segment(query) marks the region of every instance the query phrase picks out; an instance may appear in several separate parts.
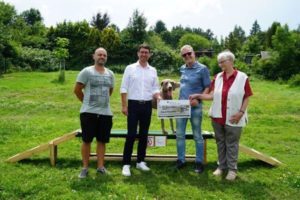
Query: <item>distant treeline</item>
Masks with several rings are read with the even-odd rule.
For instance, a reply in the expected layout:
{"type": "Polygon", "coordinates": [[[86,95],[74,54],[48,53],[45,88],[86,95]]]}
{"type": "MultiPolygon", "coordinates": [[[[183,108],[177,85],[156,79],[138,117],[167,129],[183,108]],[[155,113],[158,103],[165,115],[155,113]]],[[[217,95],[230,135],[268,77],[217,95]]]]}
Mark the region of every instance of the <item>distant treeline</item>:
{"type": "Polygon", "coordinates": [[[295,30],[289,30],[288,25],[282,25],[277,22],[272,23],[268,30],[262,31],[257,21],[254,22],[248,35],[238,24],[226,37],[219,40],[210,29],[204,30],[200,28],[183,27],[179,25],[168,30],[165,23],[160,20],[147,30],[147,19],[139,10],[135,10],[129,20],[127,27],[122,30],[112,23],[108,14],[99,12],[88,22],[84,20],[77,22],[64,21],[53,27],[46,27],[39,10],[32,8],[18,14],[13,5],[0,1],[0,72],[5,73],[19,70],[30,71],[34,70],[49,71],[57,70],[62,58],[68,70],[78,70],[93,63],[91,56],[96,48],[101,46],[107,49],[109,58],[107,65],[112,67],[115,72],[122,73],[126,65],[137,60],[136,51],[139,44],[146,42],[151,46],[153,55],[150,62],[161,73],[176,73],[182,62],[179,52],[180,47],[185,44],[190,44],[202,56],[198,59],[209,67],[212,75],[218,72],[219,68],[216,61],[216,56],[221,50],[230,49],[237,57],[236,65],[242,70],[249,74],[257,74],[267,79],[276,80],[287,80],[300,73],[300,26],[295,30]],[[61,50],[65,51],[65,57],[59,55],[61,50]],[[62,47],[58,41],[66,41],[62,47]],[[266,56],[261,57],[261,52],[265,52],[266,56]]]}

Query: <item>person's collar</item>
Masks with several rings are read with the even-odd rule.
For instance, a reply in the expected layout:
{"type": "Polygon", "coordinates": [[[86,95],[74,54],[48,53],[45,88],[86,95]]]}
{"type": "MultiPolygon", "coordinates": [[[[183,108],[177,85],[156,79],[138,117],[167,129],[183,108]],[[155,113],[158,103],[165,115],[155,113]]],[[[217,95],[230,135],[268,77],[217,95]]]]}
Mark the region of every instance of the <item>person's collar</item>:
{"type": "MultiPolygon", "coordinates": [[[[237,76],[238,71],[234,66],[234,70],[233,73],[230,77],[232,76],[235,77],[237,76]]],[[[221,75],[222,76],[226,73],[223,71],[221,75]]]]}
{"type": "Polygon", "coordinates": [[[196,67],[198,62],[196,61],[190,66],[189,67],[186,63],[185,66],[187,68],[195,68],[196,67]]]}
{"type": "Polygon", "coordinates": [[[139,59],[136,63],[137,66],[144,68],[149,68],[149,63],[147,61],[147,65],[145,67],[141,66],[140,61],[139,63],[139,59]]]}

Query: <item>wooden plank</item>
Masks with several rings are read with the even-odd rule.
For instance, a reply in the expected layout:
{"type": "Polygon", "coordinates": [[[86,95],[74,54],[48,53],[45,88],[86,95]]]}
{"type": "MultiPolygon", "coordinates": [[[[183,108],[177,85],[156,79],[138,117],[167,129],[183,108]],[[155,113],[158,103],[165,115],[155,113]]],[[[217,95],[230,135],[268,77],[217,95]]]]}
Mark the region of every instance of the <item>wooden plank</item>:
{"type": "MultiPolygon", "coordinates": [[[[146,160],[149,161],[176,161],[177,159],[177,155],[165,154],[150,154],[146,156],[146,160]]],[[[106,153],[105,156],[105,160],[112,161],[122,161],[123,157],[123,154],[117,153],[106,153]]],[[[194,162],[195,160],[195,156],[193,155],[186,155],[186,161],[189,162],[194,162]]],[[[90,156],[91,160],[96,160],[97,158],[97,154],[95,153],[91,153],[90,156]]],[[[137,157],[137,155],[135,154],[132,155],[132,160],[135,161],[136,161],[137,157]]]]}
{"type": "MultiPolygon", "coordinates": [[[[166,135],[162,134],[162,132],[158,130],[149,130],[148,136],[166,136],[168,140],[169,139],[176,139],[176,135],[174,134],[170,134],[166,135]]],[[[115,137],[119,138],[118,137],[122,138],[126,137],[127,133],[127,130],[123,130],[122,129],[118,130],[111,130],[111,135],[109,136],[113,138],[115,137]]],[[[212,132],[206,131],[202,131],[202,135],[204,139],[210,139],[214,138],[214,133],[212,132]]],[[[186,139],[193,139],[193,135],[192,132],[186,132],[186,139]]],[[[82,136],[81,131],[82,130],[78,130],[79,133],[78,133],[77,137],[81,137],[82,136]]]]}
{"type": "Polygon", "coordinates": [[[76,130],[72,132],[64,135],[60,137],[54,139],[49,142],[50,143],[54,143],[52,144],[57,145],[64,142],[69,140],[75,138],[79,131],[82,131],[80,130],[76,130]]]}
{"type": "Polygon", "coordinates": [[[49,149],[49,145],[47,142],[46,144],[42,144],[33,148],[20,153],[13,156],[7,159],[6,162],[16,162],[20,160],[28,158],[35,154],[39,153],[48,149],[49,149]]]}
{"type": "Polygon", "coordinates": [[[268,156],[252,148],[250,148],[240,144],[239,146],[239,150],[244,153],[252,157],[263,161],[271,165],[276,166],[282,165],[284,163],[282,163],[275,158],[268,156]]]}

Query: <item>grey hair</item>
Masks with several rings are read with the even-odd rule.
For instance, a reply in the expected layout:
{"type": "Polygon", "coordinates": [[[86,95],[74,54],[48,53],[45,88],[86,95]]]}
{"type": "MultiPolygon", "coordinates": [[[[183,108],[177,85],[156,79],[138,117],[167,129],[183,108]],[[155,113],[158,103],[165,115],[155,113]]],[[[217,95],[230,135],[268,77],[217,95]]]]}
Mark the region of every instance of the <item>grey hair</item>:
{"type": "Polygon", "coordinates": [[[184,51],[182,50],[184,49],[188,49],[192,51],[194,51],[192,46],[190,45],[185,45],[181,47],[180,52],[184,51]]]}
{"type": "Polygon", "coordinates": [[[231,60],[233,62],[235,60],[235,56],[234,55],[231,51],[227,50],[224,51],[218,54],[217,59],[219,62],[222,58],[223,59],[231,60]]]}

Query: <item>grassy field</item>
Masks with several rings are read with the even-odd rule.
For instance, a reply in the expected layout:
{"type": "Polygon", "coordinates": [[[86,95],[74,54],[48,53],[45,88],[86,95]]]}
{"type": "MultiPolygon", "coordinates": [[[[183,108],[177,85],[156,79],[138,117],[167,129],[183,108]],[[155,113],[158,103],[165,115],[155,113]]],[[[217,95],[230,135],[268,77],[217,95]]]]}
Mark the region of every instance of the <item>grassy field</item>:
{"type": "MultiPolygon", "coordinates": [[[[193,172],[193,163],[189,163],[186,168],[178,172],[172,170],[173,162],[148,162],[152,170],[148,173],[143,173],[133,168],[131,177],[127,178],[121,175],[121,162],[107,162],[106,166],[112,174],[108,176],[97,176],[95,170],[96,162],[92,161],[90,165],[90,176],[84,180],[79,180],[77,176],[81,168],[80,139],[75,139],[59,146],[58,162],[56,167],[51,167],[49,163],[49,152],[38,154],[27,160],[12,164],[6,163],[6,159],[11,156],[43,143],[79,128],[79,113],[80,103],[73,94],[73,87],[77,72],[66,72],[66,84],[57,84],[53,80],[57,78],[57,73],[18,73],[6,74],[0,80],[0,199],[173,199],[299,199],[300,193],[300,88],[293,88],[273,82],[259,80],[252,78],[251,83],[254,94],[250,101],[249,111],[250,123],[243,131],[241,143],[281,160],[286,165],[276,168],[257,160],[251,158],[241,153],[239,157],[239,170],[238,179],[233,183],[212,176],[212,172],[216,167],[216,146],[213,140],[208,141],[208,162],[205,172],[200,175],[193,172]]],[[[126,129],[126,119],[121,113],[119,89],[121,79],[121,75],[116,75],[116,88],[112,97],[112,109],[114,113],[114,129],[126,129]]],[[[167,147],[156,147],[148,148],[148,153],[165,153],[176,154],[175,141],[168,141],[167,147]]],[[[125,139],[112,139],[107,148],[107,152],[122,152],[125,139]]],[[[203,130],[212,130],[207,113],[210,103],[206,102],[204,107],[205,113],[203,124],[203,130]]],[[[151,126],[152,130],[160,130],[160,124],[154,112],[151,126]]],[[[187,141],[187,154],[194,154],[194,141],[187,141]]],[[[173,79],[179,79],[175,75],[173,79]]]]}

